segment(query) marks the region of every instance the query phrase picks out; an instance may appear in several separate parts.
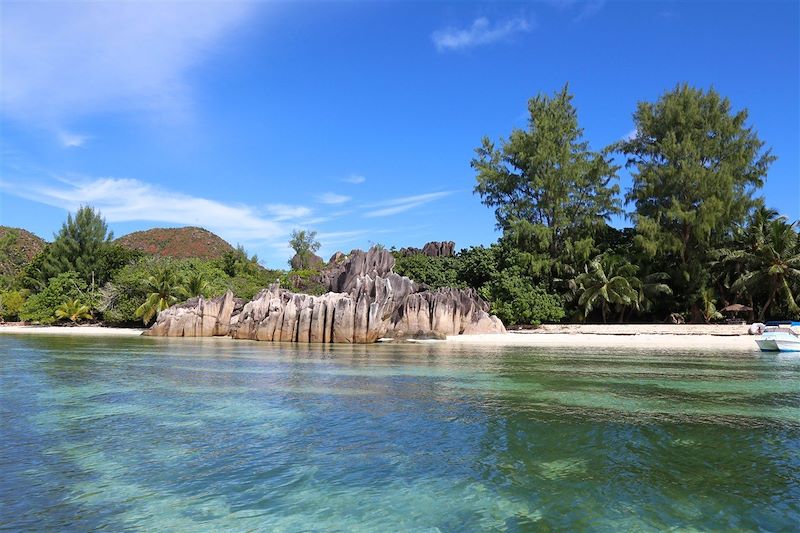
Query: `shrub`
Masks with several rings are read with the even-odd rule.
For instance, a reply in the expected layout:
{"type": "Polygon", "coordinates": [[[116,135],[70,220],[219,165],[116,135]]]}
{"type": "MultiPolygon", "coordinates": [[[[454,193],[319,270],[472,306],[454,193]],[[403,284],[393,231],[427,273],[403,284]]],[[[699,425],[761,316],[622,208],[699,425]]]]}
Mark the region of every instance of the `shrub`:
{"type": "Polygon", "coordinates": [[[85,281],[78,273],[70,271],[58,275],[50,279],[46,287],[40,292],[31,296],[26,300],[19,313],[19,318],[26,321],[39,322],[45,324],[53,323],[56,319],[55,312],[63,303],[69,300],[77,300],[83,304],[88,303],[86,292],[87,286],[85,281]]]}
{"type": "Polygon", "coordinates": [[[533,285],[529,278],[521,275],[512,268],[495,277],[481,292],[483,297],[492,302],[491,311],[495,314],[507,325],[517,325],[521,324],[538,325],[544,322],[557,322],[564,318],[565,314],[560,298],[556,295],[548,293],[544,287],[533,285]]]}
{"type": "Polygon", "coordinates": [[[458,279],[458,257],[430,257],[423,254],[415,254],[410,256],[397,256],[394,272],[407,277],[416,282],[427,286],[432,289],[447,287],[464,288],[465,284],[458,279]]]}
{"type": "Polygon", "coordinates": [[[20,312],[28,296],[29,291],[25,289],[20,290],[10,290],[0,293],[0,319],[5,320],[18,320],[20,312]]]}

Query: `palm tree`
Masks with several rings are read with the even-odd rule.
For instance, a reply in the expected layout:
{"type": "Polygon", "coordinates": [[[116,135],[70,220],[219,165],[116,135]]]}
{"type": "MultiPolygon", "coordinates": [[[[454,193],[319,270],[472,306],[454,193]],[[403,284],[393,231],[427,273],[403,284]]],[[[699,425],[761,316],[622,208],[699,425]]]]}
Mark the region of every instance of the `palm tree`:
{"type": "Polygon", "coordinates": [[[625,308],[632,306],[637,307],[639,299],[639,293],[636,287],[642,284],[635,275],[637,267],[624,261],[618,256],[603,254],[592,260],[585,268],[585,272],[576,277],[573,282],[580,296],[577,304],[583,308],[586,317],[599,304],[603,320],[605,324],[612,305],[620,313],[619,317],[622,321],[625,308]]]}
{"type": "Polygon", "coordinates": [[[800,236],[797,229],[798,223],[789,224],[785,218],[777,218],[764,224],[763,236],[756,242],[754,247],[746,252],[743,259],[749,270],[733,284],[734,289],[747,288],[752,294],[766,288],[768,297],[759,311],[759,320],[763,321],[770,306],[774,303],[777,296],[782,295],[790,311],[796,313],[800,312],[794,294],[800,281],[800,236]]]}
{"type": "Polygon", "coordinates": [[[636,304],[637,311],[649,312],[653,307],[654,302],[658,297],[672,295],[672,289],[665,282],[671,278],[666,272],[656,272],[647,275],[640,279],[634,277],[630,280],[631,284],[638,294],[636,304]]]}
{"type": "Polygon", "coordinates": [[[144,323],[147,324],[161,311],[168,308],[178,301],[178,297],[185,291],[175,270],[168,265],[165,266],[159,267],[153,275],[149,276],[146,282],[150,293],[144,303],[136,310],[135,315],[138,318],[142,318],[144,323]]]}
{"type": "Polygon", "coordinates": [[[68,319],[74,323],[78,322],[82,319],[91,319],[92,317],[89,306],[82,304],[77,298],[72,300],[69,300],[61,304],[55,311],[55,317],[59,319],[68,319]]]}
{"type": "Polygon", "coordinates": [[[735,302],[746,296],[752,308],[754,294],[742,283],[736,285],[736,281],[748,272],[752,254],[756,253],[766,242],[770,224],[779,218],[779,213],[774,210],[761,206],[752,213],[745,225],[737,226],[730,237],[717,249],[711,252],[712,260],[710,264],[713,278],[718,292],[726,303],[735,302]]]}
{"type": "Polygon", "coordinates": [[[713,289],[709,287],[706,287],[701,289],[697,295],[697,301],[700,313],[705,323],[709,323],[713,320],[718,320],[722,318],[722,314],[718,310],[716,306],[717,302],[715,298],[715,294],[713,289]]]}
{"type": "Polygon", "coordinates": [[[209,284],[205,279],[201,272],[194,272],[187,277],[183,286],[185,295],[187,298],[205,296],[209,288],[209,284]]]}

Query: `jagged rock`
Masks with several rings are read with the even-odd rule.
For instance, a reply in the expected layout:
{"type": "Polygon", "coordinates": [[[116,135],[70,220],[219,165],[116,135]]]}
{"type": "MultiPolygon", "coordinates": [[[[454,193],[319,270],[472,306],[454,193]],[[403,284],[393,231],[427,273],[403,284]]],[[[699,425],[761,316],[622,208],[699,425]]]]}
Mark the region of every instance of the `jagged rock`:
{"type": "Polygon", "coordinates": [[[293,270],[314,269],[320,268],[325,264],[322,258],[314,254],[310,254],[305,258],[299,254],[295,254],[290,260],[290,264],[293,270]]]}
{"type": "Polygon", "coordinates": [[[422,254],[431,257],[450,257],[454,255],[455,243],[452,241],[433,241],[425,244],[422,249],[414,247],[404,247],[399,250],[399,254],[405,257],[422,254]]]}
{"type": "Polygon", "coordinates": [[[499,319],[488,314],[488,305],[473,290],[447,289],[420,292],[419,286],[408,278],[391,272],[395,259],[385,250],[373,248],[367,252],[353,251],[346,262],[336,268],[326,282],[331,291],[320,296],[293,293],[275,284],[259,292],[253,300],[244,304],[236,301],[231,293],[213,300],[194,299],[161,312],[154,326],[145,334],[165,336],[204,336],[229,335],[234,338],[267,341],[330,343],[372,343],[385,336],[406,338],[421,334],[437,337],[470,333],[504,333],[505,329],[499,319]]]}
{"type": "Polygon", "coordinates": [[[223,336],[228,334],[230,330],[232,315],[242,309],[242,301],[234,297],[232,291],[227,291],[223,296],[209,300],[202,298],[193,298],[182,304],[177,305],[159,313],[156,322],[142,334],[151,336],[186,337],[200,337],[223,336]]]}
{"type": "Polygon", "coordinates": [[[336,251],[331,257],[328,262],[329,267],[330,266],[343,264],[347,258],[345,254],[340,251],[336,251]]]}
{"type": "Polygon", "coordinates": [[[374,247],[366,252],[356,250],[352,251],[347,260],[343,263],[322,273],[320,281],[325,288],[332,292],[350,292],[359,276],[366,275],[374,277],[382,277],[391,273],[395,263],[395,259],[390,252],[384,249],[374,247]]]}
{"type": "Polygon", "coordinates": [[[421,252],[425,255],[432,257],[450,257],[454,255],[455,242],[449,241],[438,242],[437,241],[426,243],[421,252]]]}

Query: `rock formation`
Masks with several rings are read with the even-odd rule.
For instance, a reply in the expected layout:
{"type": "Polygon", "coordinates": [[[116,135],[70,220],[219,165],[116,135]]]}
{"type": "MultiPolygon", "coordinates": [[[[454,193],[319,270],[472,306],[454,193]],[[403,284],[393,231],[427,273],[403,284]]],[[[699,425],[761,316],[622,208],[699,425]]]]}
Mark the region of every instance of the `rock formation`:
{"type": "Polygon", "coordinates": [[[422,249],[413,247],[406,247],[399,250],[400,255],[405,256],[409,256],[421,254],[431,257],[453,257],[455,250],[455,243],[452,241],[433,241],[425,244],[422,249]]]}
{"type": "Polygon", "coordinates": [[[222,297],[210,300],[194,299],[161,312],[155,324],[144,334],[158,336],[229,336],[240,339],[292,342],[332,343],[372,343],[385,336],[401,338],[420,335],[435,338],[447,335],[506,332],[498,317],[488,315],[488,305],[473,290],[453,289],[439,289],[435,291],[420,291],[418,285],[409,279],[393,272],[394,258],[387,250],[372,248],[367,252],[353,251],[344,263],[331,265],[321,277],[322,284],[330,291],[320,296],[293,293],[274,284],[243,305],[229,292],[222,297]]]}

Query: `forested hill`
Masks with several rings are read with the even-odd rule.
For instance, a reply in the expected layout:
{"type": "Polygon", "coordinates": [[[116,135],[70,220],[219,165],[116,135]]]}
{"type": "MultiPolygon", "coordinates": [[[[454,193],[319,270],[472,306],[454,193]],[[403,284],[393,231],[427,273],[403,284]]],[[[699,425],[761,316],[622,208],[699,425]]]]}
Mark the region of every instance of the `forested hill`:
{"type": "Polygon", "coordinates": [[[4,226],[0,226],[0,275],[13,277],[28,263],[45,248],[46,241],[26,230],[21,228],[15,228],[4,226]]]}
{"type": "Polygon", "coordinates": [[[205,229],[198,227],[183,227],[179,228],[155,228],[148,230],[134,232],[116,239],[115,243],[128,248],[138,250],[150,255],[180,259],[194,258],[209,259],[217,259],[222,257],[225,252],[234,252],[233,246],[215,234],[205,229]]]}

